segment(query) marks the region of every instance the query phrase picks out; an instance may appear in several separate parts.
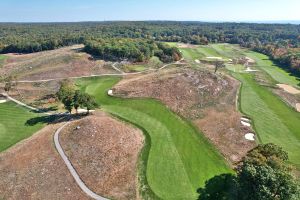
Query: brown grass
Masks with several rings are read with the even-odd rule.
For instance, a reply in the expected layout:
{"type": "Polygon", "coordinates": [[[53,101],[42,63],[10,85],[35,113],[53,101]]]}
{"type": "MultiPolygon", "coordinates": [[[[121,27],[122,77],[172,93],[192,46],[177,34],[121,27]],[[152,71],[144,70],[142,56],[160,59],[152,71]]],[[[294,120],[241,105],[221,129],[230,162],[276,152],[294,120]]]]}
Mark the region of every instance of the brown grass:
{"type": "Polygon", "coordinates": [[[60,138],[62,145],[75,168],[82,178],[83,181],[95,192],[113,199],[137,199],[138,195],[136,191],[137,182],[137,174],[136,167],[139,153],[143,145],[143,139],[141,131],[107,116],[103,115],[101,116],[91,116],[73,123],[62,132],[60,138]],[[76,129],[79,125],[80,129],[76,129]]]}
{"type": "Polygon", "coordinates": [[[1,179],[0,184],[0,199],[14,200],[53,199],[85,200],[89,199],[81,190],[77,185],[56,150],[53,143],[53,135],[55,131],[61,124],[47,126],[30,138],[16,145],[7,151],[0,154],[0,175],[1,179]]]}
{"type": "Polygon", "coordinates": [[[255,142],[247,141],[243,136],[251,130],[241,127],[240,119],[241,115],[236,109],[236,97],[239,86],[239,82],[234,79],[224,75],[216,75],[206,70],[196,70],[188,68],[179,69],[165,70],[155,74],[151,74],[134,77],[130,77],[119,82],[114,88],[114,94],[124,97],[150,97],[159,99],[174,111],[187,118],[192,120],[194,123],[231,163],[234,164],[240,160],[246,153],[256,145],[255,142]]]}

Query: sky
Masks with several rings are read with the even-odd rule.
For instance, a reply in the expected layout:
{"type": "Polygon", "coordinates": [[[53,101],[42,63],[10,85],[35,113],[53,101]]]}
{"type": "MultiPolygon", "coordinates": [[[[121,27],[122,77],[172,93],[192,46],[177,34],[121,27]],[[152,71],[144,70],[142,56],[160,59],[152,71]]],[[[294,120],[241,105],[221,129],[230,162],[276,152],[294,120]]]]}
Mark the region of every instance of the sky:
{"type": "Polygon", "coordinates": [[[231,21],[238,22],[290,21],[300,21],[300,0],[0,0],[0,22],[66,22],[89,21],[101,21],[124,20],[134,21],[149,20],[165,20],[188,21],[208,21],[227,22],[231,21]]]}

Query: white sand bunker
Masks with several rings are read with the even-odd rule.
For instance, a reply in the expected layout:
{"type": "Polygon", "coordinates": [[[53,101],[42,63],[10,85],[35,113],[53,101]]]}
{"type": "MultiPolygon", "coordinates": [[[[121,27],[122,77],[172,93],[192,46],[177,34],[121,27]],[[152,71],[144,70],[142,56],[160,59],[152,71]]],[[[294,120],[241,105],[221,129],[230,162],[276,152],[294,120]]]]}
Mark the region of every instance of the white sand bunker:
{"type": "Polygon", "coordinates": [[[247,122],[241,121],[241,124],[244,126],[250,127],[251,125],[251,124],[247,122]]]}
{"type": "Polygon", "coordinates": [[[300,111],[300,103],[297,103],[296,105],[296,109],[299,113],[300,111]]]}
{"type": "Polygon", "coordinates": [[[196,59],[195,61],[196,63],[200,63],[200,60],[196,59]]]}
{"type": "Polygon", "coordinates": [[[246,67],[248,68],[244,71],[249,72],[257,72],[259,70],[254,70],[249,67],[246,67]]]}
{"type": "Polygon", "coordinates": [[[300,90],[297,89],[289,85],[283,84],[277,84],[277,86],[281,88],[287,92],[291,94],[300,94],[300,90]]]}
{"type": "Polygon", "coordinates": [[[205,57],[208,59],[214,59],[219,60],[223,60],[223,58],[221,57],[205,57]]]}
{"type": "Polygon", "coordinates": [[[251,126],[250,122],[251,124],[251,120],[247,118],[243,117],[241,119],[241,124],[244,126],[250,127],[251,126]]]}
{"type": "MultiPolygon", "coordinates": [[[[80,113],[85,113],[89,112],[85,109],[79,109],[78,108],[77,113],[82,114],[80,113]]],[[[91,110],[89,111],[90,113],[95,112],[95,110],[91,110]]]]}
{"type": "Polygon", "coordinates": [[[108,93],[109,96],[113,96],[113,90],[109,90],[108,93]]]}
{"type": "Polygon", "coordinates": [[[246,135],[245,133],[245,139],[251,141],[255,141],[255,134],[251,133],[247,133],[246,135]]]}
{"type": "Polygon", "coordinates": [[[0,105],[2,103],[6,103],[8,101],[6,100],[0,100],[0,105]]]}

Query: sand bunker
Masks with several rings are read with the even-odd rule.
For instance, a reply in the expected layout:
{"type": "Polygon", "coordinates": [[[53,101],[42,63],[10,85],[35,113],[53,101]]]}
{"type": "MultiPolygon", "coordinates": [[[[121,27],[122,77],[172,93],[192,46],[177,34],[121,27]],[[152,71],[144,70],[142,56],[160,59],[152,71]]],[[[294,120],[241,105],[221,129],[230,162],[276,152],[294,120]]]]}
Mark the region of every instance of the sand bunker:
{"type": "Polygon", "coordinates": [[[113,90],[109,90],[108,93],[109,96],[113,96],[113,90]]]}
{"type": "Polygon", "coordinates": [[[6,100],[0,100],[0,105],[2,103],[6,103],[8,101],[6,100]]]}
{"type": "Polygon", "coordinates": [[[241,121],[241,124],[244,126],[250,127],[251,125],[251,124],[247,122],[241,121]]]}
{"type": "Polygon", "coordinates": [[[299,113],[300,111],[300,103],[297,103],[296,105],[296,109],[299,113]]]}
{"type": "Polygon", "coordinates": [[[254,70],[249,67],[246,67],[248,68],[244,71],[249,72],[257,72],[259,70],[254,70]]]}
{"type": "Polygon", "coordinates": [[[221,57],[205,57],[208,59],[212,59],[223,60],[223,58],[221,57]]]}
{"type": "Polygon", "coordinates": [[[256,63],[254,62],[256,61],[251,58],[247,57],[246,57],[247,62],[250,64],[256,63]]]}
{"type": "Polygon", "coordinates": [[[252,133],[248,133],[246,134],[245,135],[245,139],[251,141],[255,141],[255,135],[252,133]]]}
{"type": "MultiPolygon", "coordinates": [[[[78,108],[77,113],[87,113],[87,110],[85,109],[79,109],[78,108]]],[[[95,112],[95,110],[91,110],[89,111],[90,113],[95,112]]]]}
{"type": "Polygon", "coordinates": [[[291,94],[300,94],[300,90],[297,89],[289,85],[283,84],[277,84],[277,86],[281,88],[287,92],[291,94]]]}
{"type": "Polygon", "coordinates": [[[250,122],[250,119],[243,117],[242,116],[241,120],[246,122],[250,122]]]}

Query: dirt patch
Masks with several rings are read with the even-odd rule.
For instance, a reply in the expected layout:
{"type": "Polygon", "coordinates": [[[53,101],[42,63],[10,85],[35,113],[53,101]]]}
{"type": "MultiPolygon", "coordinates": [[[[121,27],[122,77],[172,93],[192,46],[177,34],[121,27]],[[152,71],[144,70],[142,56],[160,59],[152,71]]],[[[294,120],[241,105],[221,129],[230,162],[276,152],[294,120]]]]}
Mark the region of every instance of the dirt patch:
{"type": "Polygon", "coordinates": [[[272,89],[272,92],[279,96],[281,98],[289,105],[292,107],[294,107],[299,113],[300,111],[300,109],[298,103],[299,105],[300,101],[300,95],[298,94],[293,94],[286,92],[286,91],[279,88],[277,89],[272,89]],[[298,105],[298,108],[297,106],[298,105]]]}
{"type": "Polygon", "coordinates": [[[125,97],[150,97],[159,99],[171,109],[184,117],[192,120],[196,125],[203,132],[229,161],[233,164],[237,162],[251,149],[256,145],[255,142],[248,141],[243,137],[247,133],[252,132],[251,128],[242,126],[240,121],[241,115],[236,110],[236,96],[239,86],[239,82],[229,77],[221,75],[217,75],[205,70],[196,70],[189,68],[180,69],[171,69],[159,72],[155,74],[151,74],[127,78],[118,83],[114,88],[114,95],[125,97]]]}
{"type": "Polygon", "coordinates": [[[278,84],[276,85],[285,91],[291,94],[300,94],[300,90],[297,89],[289,85],[283,84],[278,84]]]}
{"type": "Polygon", "coordinates": [[[18,144],[7,151],[0,154],[0,175],[1,179],[0,184],[0,199],[14,200],[53,199],[85,200],[89,199],[81,190],[77,185],[60,157],[55,149],[53,142],[53,135],[55,131],[61,124],[54,125],[50,125],[41,130],[41,131],[30,138],[18,144]]]}
{"type": "Polygon", "coordinates": [[[181,48],[197,48],[200,46],[191,44],[183,43],[178,43],[178,47],[181,48]]]}
{"type": "Polygon", "coordinates": [[[66,127],[61,133],[60,138],[61,144],[74,167],[85,183],[90,189],[96,193],[115,199],[137,199],[137,163],[139,153],[143,145],[143,133],[139,130],[105,115],[99,116],[91,116],[75,122],[66,127]]]}
{"type": "Polygon", "coordinates": [[[8,59],[6,63],[0,68],[0,76],[5,77],[11,75],[15,76],[20,80],[38,80],[45,79],[62,78],[82,76],[86,76],[94,74],[112,73],[116,73],[108,64],[103,61],[99,60],[94,60],[90,55],[85,53],[81,51],[83,45],[74,45],[76,46],[67,47],[54,50],[35,53],[29,54],[10,54],[8,59]]]}

